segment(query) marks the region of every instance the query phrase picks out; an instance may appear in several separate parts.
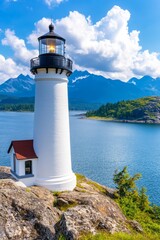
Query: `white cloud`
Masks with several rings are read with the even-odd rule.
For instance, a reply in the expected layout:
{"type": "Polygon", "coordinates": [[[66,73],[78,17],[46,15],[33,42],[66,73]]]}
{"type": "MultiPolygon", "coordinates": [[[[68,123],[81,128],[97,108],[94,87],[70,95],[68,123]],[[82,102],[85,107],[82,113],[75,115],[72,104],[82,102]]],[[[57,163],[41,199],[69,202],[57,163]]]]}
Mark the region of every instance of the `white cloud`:
{"type": "Polygon", "coordinates": [[[85,69],[97,74],[101,74],[107,77],[110,77],[114,79],[118,78],[123,80],[127,80],[133,76],[140,77],[146,74],[155,77],[160,76],[160,62],[156,53],[149,53],[149,51],[142,51],[142,48],[139,43],[139,36],[140,32],[136,30],[130,31],[129,32],[128,23],[130,19],[130,14],[128,10],[124,10],[117,6],[114,6],[107,14],[107,15],[98,22],[93,25],[89,16],[88,18],[76,11],[72,12],[66,17],[56,21],[56,31],[67,39],[67,50],[77,66],[81,69],[85,69]]]}
{"type": "Polygon", "coordinates": [[[148,49],[143,52],[140,52],[137,54],[136,61],[133,62],[133,73],[136,73],[134,74],[142,76],[147,75],[154,77],[152,78],[160,77],[160,60],[158,58],[158,54],[156,53],[149,53],[148,49]]]}
{"type": "Polygon", "coordinates": [[[66,0],[44,0],[47,5],[50,6],[57,4],[59,4],[64,1],[66,0]]]}
{"type": "Polygon", "coordinates": [[[23,73],[24,75],[29,74],[29,68],[26,66],[24,66],[13,61],[14,60],[10,58],[4,59],[6,58],[2,55],[0,55],[0,81],[1,83],[10,78],[12,78],[16,77],[20,74],[23,73]]]}
{"type": "Polygon", "coordinates": [[[46,33],[48,29],[48,27],[51,22],[51,20],[49,19],[43,18],[36,23],[35,24],[36,31],[35,29],[28,37],[28,43],[29,43],[33,46],[37,48],[38,46],[38,42],[37,38],[42,35],[46,33]]]}
{"type": "Polygon", "coordinates": [[[26,46],[25,41],[23,39],[19,39],[15,34],[15,32],[10,30],[11,29],[7,29],[5,32],[5,37],[6,38],[2,39],[2,45],[5,45],[11,47],[13,49],[15,58],[20,61],[20,62],[24,64],[29,63],[30,59],[38,55],[38,51],[36,50],[28,50],[26,46]]]}
{"type": "Polygon", "coordinates": [[[13,59],[11,58],[6,58],[2,55],[0,55],[0,84],[9,78],[16,77],[20,74],[27,74],[31,75],[30,71],[29,66],[30,59],[37,56],[38,54],[38,50],[28,50],[26,46],[25,42],[23,39],[19,39],[15,34],[15,32],[10,30],[11,29],[7,29],[5,32],[5,38],[1,40],[2,44],[2,45],[10,47],[13,50],[14,54],[13,59]]]}

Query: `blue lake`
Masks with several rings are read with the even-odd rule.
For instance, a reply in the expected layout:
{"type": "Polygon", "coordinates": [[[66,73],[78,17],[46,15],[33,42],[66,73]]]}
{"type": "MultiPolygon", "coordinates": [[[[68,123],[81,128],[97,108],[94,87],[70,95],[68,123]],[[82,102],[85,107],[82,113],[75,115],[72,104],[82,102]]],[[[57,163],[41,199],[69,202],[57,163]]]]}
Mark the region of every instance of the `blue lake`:
{"type": "MultiPolygon", "coordinates": [[[[115,187],[112,180],[115,169],[121,170],[124,166],[128,166],[129,173],[134,174],[138,172],[142,173],[142,178],[136,183],[139,187],[144,186],[147,188],[150,201],[156,204],[160,205],[160,149],[159,145],[160,141],[160,125],[141,124],[119,123],[82,119],[74,115],[78,112],[70,112],[71,147],[72,153],[72,163],[74,172],[79,172],[100,183],[111,187],[115,187]]],[[[0,165],[10,165],[9,158],[7,151],[11,140],[18,139],[31,139],[33,136],[33,123],[34,113],[0,112],[0,165]]]]}

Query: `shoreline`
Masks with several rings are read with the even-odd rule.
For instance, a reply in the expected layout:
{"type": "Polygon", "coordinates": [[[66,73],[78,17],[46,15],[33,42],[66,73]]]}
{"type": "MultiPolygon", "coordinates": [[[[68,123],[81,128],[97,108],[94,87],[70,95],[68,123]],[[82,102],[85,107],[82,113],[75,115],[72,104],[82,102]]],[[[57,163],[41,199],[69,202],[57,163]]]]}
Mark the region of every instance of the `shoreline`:
{"type": "Polygon", "coordinates": [[[124,120],[116,119],[108,118],[95,116],[93,117],[88,117],[84,116],[84,120],[85,118],[88,119],[92,120],[105,121],[111,122],[126,123],[132,123],[147,124],[158,124],[156,125],[160,124],[160,122],[156,122],[151,120],[132,120],[122,119],[124,120]]]}

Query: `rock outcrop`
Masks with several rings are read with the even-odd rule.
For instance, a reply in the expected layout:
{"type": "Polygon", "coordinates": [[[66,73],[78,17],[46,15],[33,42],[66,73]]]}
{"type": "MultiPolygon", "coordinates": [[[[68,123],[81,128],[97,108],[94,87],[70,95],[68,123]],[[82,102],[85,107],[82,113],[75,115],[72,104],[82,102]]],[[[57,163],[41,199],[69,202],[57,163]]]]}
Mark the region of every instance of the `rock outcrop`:
{"type": "Polygon", "coordinates": [[[127,220],[113,199],[113,190],[100,185],[85,178],[79,175],[78,176],[78,181],[77,186],[74,191],[58,193],[57,192],[53,193],[44,188],[36,186],[24,188],[25,187],[18,186],[16,181],[12,179],[9,172],[9,168],[0,167],[0,239],[3,240],[13,239],[22,240],[24,239],[29,240],[34,239],[57,240],[62,236],[69,240],[76,239],[81,235],[88,232],[95,234],[97,231],[102,230],[111,233],[118,232],[120,231],[129,233],[131,228],[136,226],[138,232],[141,229],[138,223],[128,222],[127,220]]]}

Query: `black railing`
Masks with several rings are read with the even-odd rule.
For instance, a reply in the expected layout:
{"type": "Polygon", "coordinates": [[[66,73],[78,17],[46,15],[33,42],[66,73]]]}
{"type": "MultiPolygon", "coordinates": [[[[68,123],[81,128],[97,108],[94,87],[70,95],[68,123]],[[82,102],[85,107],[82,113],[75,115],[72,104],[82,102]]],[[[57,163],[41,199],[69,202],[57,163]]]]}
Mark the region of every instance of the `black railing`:
{"type": "Polygon", "coordinates": [[[38,57],[31,59],[31,68],[32,68],[36,67],[40,65],[40,61],[39,57],[38,57]]]}
{"type": "Polygon", "coordinates": [[[64,57],[65,56],[58,55],[60,56],[56,55],[43,54],[36,58],[31,59],[31,70],[33,73],[36,69],[41,68],[51,68],[62,69],[66,70],[70,72],[72,72],[72,62],[71,60],[64,57]]]}

